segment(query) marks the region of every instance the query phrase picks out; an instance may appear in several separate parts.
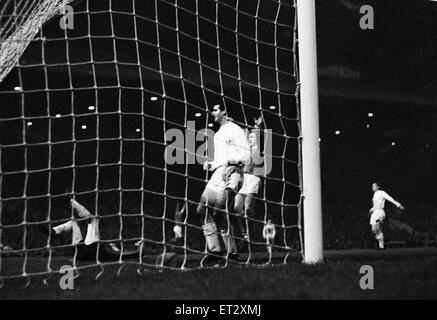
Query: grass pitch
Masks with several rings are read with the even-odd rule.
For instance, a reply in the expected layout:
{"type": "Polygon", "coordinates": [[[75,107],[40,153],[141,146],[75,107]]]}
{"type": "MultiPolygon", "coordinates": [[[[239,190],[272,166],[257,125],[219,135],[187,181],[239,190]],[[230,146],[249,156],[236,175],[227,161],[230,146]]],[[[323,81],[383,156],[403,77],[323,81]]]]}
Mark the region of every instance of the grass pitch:
{"type": "MultiPolygon", "coordinates": [[[[146,271],[141,275],[137,274],[138,265],[124,265],[121,270],[119,265],[107,265],[102,267],[92,267],[80,270],[80,276],[74,281],[74,290],[62,290],[59,285],[61,274],[55,273],[49,279],[49,285],[44,285],[41,277],[33,277],[29,287],[21,288],[26,282],[24,278],[6,281],[0,292],[0,299],[146,299],[197,300],[202,299],[213,300],[222,299],[229,300],[252,299],[256,300],[323,299],[437,299],[437,248],[411,248],[409,249],[389,249],[385,251],[365,250],[325,251],[325,263],[312,266],[294,262],[283,265],[271,266],[250,266],[230,265],[225,268],[218,268],[183,271],[174,270],[146,271]],[[374,271],[374,290],[364,290],[360,288],[360,268],[364,265],[371,265],[374,271]],[[100,273],[98,280],[94,278],[100,273]]],[[[2,259],[3,266],[8,263],[8,259],[2,259]]],[[[58,264],[68,260],[61,258],[58,264]]]]}

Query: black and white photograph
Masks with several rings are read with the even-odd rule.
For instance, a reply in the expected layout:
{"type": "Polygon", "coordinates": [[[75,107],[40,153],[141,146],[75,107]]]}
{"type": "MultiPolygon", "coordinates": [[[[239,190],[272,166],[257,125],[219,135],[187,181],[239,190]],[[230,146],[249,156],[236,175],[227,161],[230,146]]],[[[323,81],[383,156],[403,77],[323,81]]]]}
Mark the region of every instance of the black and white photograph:
{"type": "Polygon", "coordinates": [[[262,301],[331,300],[436,300],[437,292],[437,1],[423,0],[0,0],[0,300],[170,300],[162,318],[266,318],[271,310],[262,301]]]}

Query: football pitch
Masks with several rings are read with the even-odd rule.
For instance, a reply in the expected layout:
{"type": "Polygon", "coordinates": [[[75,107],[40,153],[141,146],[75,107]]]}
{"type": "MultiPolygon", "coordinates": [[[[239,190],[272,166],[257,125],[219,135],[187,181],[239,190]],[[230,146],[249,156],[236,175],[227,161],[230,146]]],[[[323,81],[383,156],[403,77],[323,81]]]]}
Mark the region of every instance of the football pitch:
{"type": "MultiPolygon", "coordinates": [[[[388,249],[384,251],[364,250],[325,251],[325,263],[318,265],[307,265],[297,262],[269,266],[239,265],[231,264],[225,268],[213,268],[185,271],[164,269],[164,270],[143,271],[141,276],[137,272],[138,264],[124,264],[120,270],[120,264],[91,267],[80,269],[80,276],[74,280],[74,290],[61,290],[59,283],[62,275],[55,272],[48,280],[48,285],[43,284],[43,277],[32,277],[29,285],[23,289],[26,279],[7,280],[0,292],[0,300],[13,299],[142,299],[199,300],[238,300],[243,299],[258,300],[321,299],[437,299],[437,248],[414,248],[388,249]],[[362,289],[359,282],[365,274],[360,271],[364,265],[371,266],[373,270],[373,289],[362,289]]],[[[3,259],[3,268],[7,264],[14,265],[20,270],[21,266],[17,258],[3,259]]],[[[56,257],[55,264],[69,263],[69,257],[56,257]]],[[[47,263],[43,258],[31,258],[27,264],[36,263],[47,263]]]]}

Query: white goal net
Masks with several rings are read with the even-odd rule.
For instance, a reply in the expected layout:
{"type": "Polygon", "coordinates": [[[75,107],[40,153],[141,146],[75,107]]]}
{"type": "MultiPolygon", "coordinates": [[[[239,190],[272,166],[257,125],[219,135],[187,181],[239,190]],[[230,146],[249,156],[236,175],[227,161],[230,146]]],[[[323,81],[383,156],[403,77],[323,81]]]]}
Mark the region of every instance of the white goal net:
{"type": "Polygon", "coordinates": [[[135,265],[141,270],[161,268],[192,269],[233,264],[260,265],[288,262],[302,254],[301,213],[302,206],[301,159],[295,1],[291,0],[184,0],[34,1],[2,0],[1,4],[0,59],[0,280],[50,274],[59,271],[59,267],[70,263],[75,270],[96,266],[104,270],[108,264],[135,265]],[[206,231],[196,210],[202,193],[213,172],[203,170],[203,162],[212,157],[213,135],[219,128],[210,112],[216,103],[224,106],[230,119],[247,133],[253,132],[259,154],[254,175],[259,178],[259,189],[242,195],[243,209],[232,204],[224,213],[233,232],[226,235],[235,240],[236,250],[207,261],[211,254],[205,238],[206,231]],[[94,251],[84,257],[83,248],[92,246],[94,251]]]}

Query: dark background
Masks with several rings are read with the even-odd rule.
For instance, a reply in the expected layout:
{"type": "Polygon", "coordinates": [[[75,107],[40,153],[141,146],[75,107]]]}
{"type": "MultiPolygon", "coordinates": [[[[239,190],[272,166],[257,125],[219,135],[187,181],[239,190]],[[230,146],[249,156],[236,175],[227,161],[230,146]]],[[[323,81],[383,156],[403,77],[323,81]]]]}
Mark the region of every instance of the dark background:
{"type": "MultiPolygon", "coordinates": [[[[102,233],[109,238],[148,238],[152,244],[169,237],[174,204],[177,199],[189,202],[189,227],[200,232],[193,211],[207,177],[198,164],[166,166],[163,160],[165,131],[172,128],[185,129],[186,120],[196,120],[196,131],[205,128],[210,121],[206,108],[218,102],[224,102],[233,118],[243,126],[252,125],[252,118],[262,114],[266,127],[273,130],[273,171],[265,177],[254,223],[254,234],[259,235],[265,218],[271,218],[280,228],[280,242],[298,248],[297,216],[299,205],[299,176],[298,121],[294,56],[294,10],[292,1],[238,1],[233,0],[219,1],[178,1],[177,11],[173,1],[74,1],[75,29],[65,31],[59,28],[59,16],[46,23],[41,32],[31,43],[15,68],[0,85],[2,225],[9,225],[21,245],[26,222],[62,221],[72,215],[62,202],[70,188],[90,210],[112,221],[102,233]],[[16,86],[22,87],[23,91],[13,91],[16,86]],[[89,104],[97,108],[88,111],[89,104]]],[[[427,219],[435,219],[436,167],[433,163],[436,147],[434,74],[437,70],[435,40],[437,5],[429,1],[330,1],[317,1],[317,19],[321,153],[325,233],[330,238],[339,219],[349,219],[367,227],[365,213],[371,205],[371,182],[378,179],[388,192],[413,212],[418,207],[425,208],[427,219]],[[359,26],[361,4],[373,5],[375,15],[375,30],[362,30],[359,26]],[[337,71],[347,69],[360,77],[350,77],[337,71]]]]}

